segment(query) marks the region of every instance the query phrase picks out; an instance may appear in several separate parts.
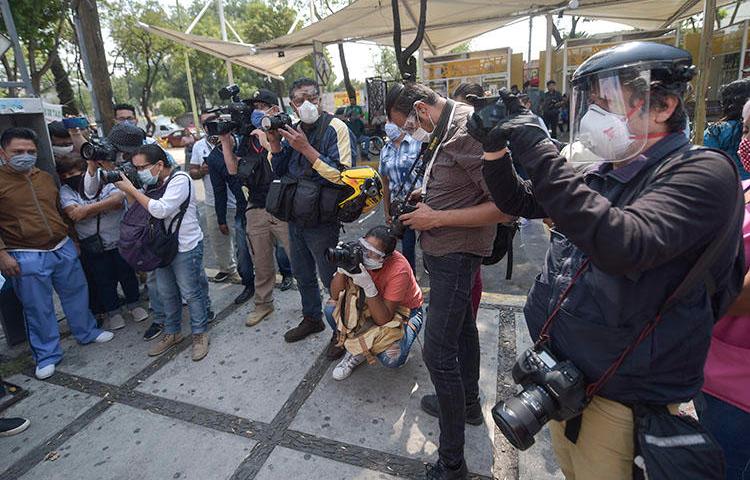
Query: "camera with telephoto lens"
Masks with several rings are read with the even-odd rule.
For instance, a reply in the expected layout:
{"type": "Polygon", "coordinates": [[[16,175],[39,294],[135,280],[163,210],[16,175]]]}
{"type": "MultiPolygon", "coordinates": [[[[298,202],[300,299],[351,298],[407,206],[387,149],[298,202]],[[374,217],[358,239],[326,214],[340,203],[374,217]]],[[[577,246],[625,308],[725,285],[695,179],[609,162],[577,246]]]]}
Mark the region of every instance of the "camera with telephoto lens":
{"type": "Polygon", "coordinates": [[[411,213],[417,209],[416,204],[408,201],[398,200],[391,204],[390,213],[392,218],[391,231],[398,239],[403,238],[403,236],[408,227],[401,222],[399,217],[404,214],[411,213]]]}
{"type": "Polygon", "coordinates": [[[240,89],[235,83],[219,90],[218,94],[222,100],[232,100],[226,105],[210,110],[209,113],[216,113],[220,114],[218,119],[212,120],[205,123],[205,127],[207,135],[212,136],[217,136],[229,133],[236,133],[240,135],[248,135],[254,128],[251,121],[251,117],[254,107],[248,100],[243,100],[239,98],[240,89]]]}
{"type": "Polygon", "coordinates": [[[542,348],[536,349],[532,347],[521,354],[512,370],[514,382],[524,387],[522,391],[503,401],[498,402],[492,410],[493,419],[506,438],[518,449],[525,450],[534,444],[534,437],[549,420],[565,421],[575,417],[583,411],[588,403],[583,373],[569,361],[558,362],[549,351],[542,348]]]}
{"type": "Polygon", "coordinates": [[[120,173],[129,180],[135,187],[139,189],[142,187],[138,172],[134,165],[130,162],[127,162],[112,170],[100,170],[100,180],[102,184],[108,184],[117,182],[122,180],[120,173]]]}
{"type": "Polygon", "coordinates": [[[261,123],[262,128],[266,131],[272,131],[277,130],[286,126],[291,127],[293,123],[291,117],[287,114],[282,112],[272,116],[266,116],[262,118],[261,123]]]}
{"type": "Polygon", "coordinates": [[[364,249],[358,241],[353,241],[342,243],[335,247],[327,249],[325,253],[325,259],[336,266],[345,270],[350,273],[361,273],[360,265],[364,260],[364,249]]]}
{"type": "Polygon", "coordinates": [[[105,139],[92,139],[92,141],[86,142],[81,146],[80,154],[83,159],[89,161],[103,161],[116,162],[118,150],[115,146],[110,143],[105,139]]]}

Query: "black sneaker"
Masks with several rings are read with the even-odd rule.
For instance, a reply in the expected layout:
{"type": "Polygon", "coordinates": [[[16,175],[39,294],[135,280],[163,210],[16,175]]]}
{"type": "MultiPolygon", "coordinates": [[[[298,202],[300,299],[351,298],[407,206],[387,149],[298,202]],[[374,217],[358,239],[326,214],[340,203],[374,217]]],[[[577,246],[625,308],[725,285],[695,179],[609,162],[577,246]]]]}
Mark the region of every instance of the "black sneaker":
{"type": "Polygon", "coordinates": [[[325,325],[321,319],[315,319],[305,316],[297,327],[292,328],[283,335],[286,342],[291,343],[299,341],[312,334],[320,332],[325,329],[325,325]]]}
{"type": "Polygon", "coordinates": [[[234,304],[240,305],[246,302],[254,296],[254,286],[245,286],[244,290],[234,299],[234,304]]]}
{"type": "Polygon", "coordinates": [[[209,281],[216,283],[221,283],[227,280],[231,275],[230,273],[224,272],[218,272],[215,276],[211,277],[209,277],[209,281]]]}
{"type": "Polygon", "coordinates": [[[30,424],[30,420],[23,418],[0,418],[0,437],[12,436],[18,434],[22,432],[28,428],[30,424]]]}
{"type": "Polygon", "coordinates": [[[330,361],[336,360],[340,358],[344,355],[346,351],[343,346],[337,346],[337,334],[338,333],[334,332],[331,340],[328,347],[327,346],[326,356],[330,361]]]}
{"type": "MultiPolygon", "coordinates": [[[[477,426],[483,424],[484,418],[481,409],[481,405],[478,401],[475,403],[467,405],[466,404],[465,423],[477,426]]],[[[430,395],[426,395],[422,397],[420,406],[425,413],[435,417],[439,417],[440,409],[437,395],[432,394],[430,395]]]]}
{"type": "Polygon", "coordinates": [[[214,311],[209,309],[207,313],[207,319],[209,323],[213,321],[215,319],[216,315],[214,311]]]}
{"type": "Polygon", "coordinates": [[[286,291],[292,288],[293,286],[293,278],[291,275],[287,275],[282,278],[282,281],[279,287],[281,291],[286,291]]]}
{"type": "Polygon", "coordinates": [[[163,325],[158,323],[153,322],[146,331],[143,336],[144,340],[148,341],[153,339],[157,337],[162,333],[163,329],[163,325]]]}
{"type": "Polygon", "coordinates": [[[455,468],[451,468],[444,464],[442,460],[438,460],[438,462],[434,464],[427,464],[426,466],[425,478],[428,480],[466,480],[468,477],[468,470],[465,461],[462,461],[460,466],[455,468]]]}

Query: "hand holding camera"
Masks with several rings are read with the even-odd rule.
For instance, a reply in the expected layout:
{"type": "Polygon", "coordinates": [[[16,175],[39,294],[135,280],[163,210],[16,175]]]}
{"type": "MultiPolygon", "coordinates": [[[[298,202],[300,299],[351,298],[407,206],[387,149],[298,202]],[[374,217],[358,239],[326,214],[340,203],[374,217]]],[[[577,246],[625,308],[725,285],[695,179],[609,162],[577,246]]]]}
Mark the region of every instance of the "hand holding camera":
{"type": "Polygon", "coordinates": [[[289,126],[286,126],[282,129],[278,129],[278,131],[283,138],[285,138],[291,147],[306,157],[311,163],[318,159],[319,154],[310,143],[306,135],[300,126],[295,129],[289,126]]]}
{"type": "Polygon", "coordinates": [[[362,288],[367,298],[371,298],[378,295],[378,291],[371,276],[366,269],[363,264],[360,263],[358,273],[354,273],[339,267],[336,271],[351,278],[354,284],[362,288]]]}

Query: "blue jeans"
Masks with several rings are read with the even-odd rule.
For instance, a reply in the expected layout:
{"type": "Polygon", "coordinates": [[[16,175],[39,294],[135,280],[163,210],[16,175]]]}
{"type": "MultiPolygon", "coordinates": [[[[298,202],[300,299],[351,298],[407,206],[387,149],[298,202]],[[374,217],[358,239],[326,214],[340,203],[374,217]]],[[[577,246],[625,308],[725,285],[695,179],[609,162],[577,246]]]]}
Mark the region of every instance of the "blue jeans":
{"type": "Polygon", "coordinates": [[[254,288],[254,266],[247,239],[246,228],[246,224],[244,212],[235,216],[234,239],[235,254],[237,263],[237,270],[242,280],[242,284],[246,287],[254,288]]]}
{"type": "Polygon", "coordinates": [[[292,275],[292,269],[290,260],[282,245],[276,243],[275,252],[275,256],[278,266],[279,272],[283,277],[287,277],[292,275]]]}
{"type": "Polygon", "coordinates": [[[437,395],[440,410],[439,423],[440,427],[439,456],[447,465],[456,465],[463,461],[465,416],[466,405],[478,402],[479,390],[478,384],[480,356],[478,332],[471,302],[475,273],[481,262],[481,257],[462,253],[454,253],[441,256],[434,256],[424,253],[425,268],[430,272],[430,302],[424,336],[425,341],[423,356],[437,395]]]}
{"type": "Polygon", "coordinates": [[[726,463],[726,480],[750,480],[750,417],[750,413],[743,410],[709,394],[703,392],[694,400],[700,422],[715,438],[724,451],[726,463]]]}
{"type": "MultiPolygon", "coordinates": [[[[404,335],[399,342],[399,354],[396,356],[388,356],[387,350],[376,355],[381,364],[387,368],[397,368],[403,365],[406,361],[413,344],[417,338],[423,324],[423,311],[421,307],[410,310],[410,315],[408,323],[412,326],[404,325],[404,335]]],[[[324,309],[325,319],[334,331],[336,330],[336,323],[333,317],[333,312],[335,308],[335,304],[327,304],[324,309]]]]}
{"type": "Polygon", "coordinates": [[[402,253],[409,263],[414,273],[416,273],[416,263],[415,259],[416,255],[416,232],[412,229],[407,227],[401,240],[402,253]]]}
{"type": "Polygon", "coordinates": [[[194,249],[187,252],[179,252],[171,264],[155,271],[159,296],[165,313],[164,330],[166,334],[174,334],[180,332],[182,315],[182,297],[186,300],[190,316],[192,334],[204,333],[207,328],[208,319],[207,314],[210,307],[208,300],[208,283],[203,268],[203,243],[201,240],[194,249]]]}
{"type": "Polygon", "coordinates": [[[87,283],[77,252],[72,240],[68,239],[62,247],[54,251],[44,252],[9,252],[19,265],[22,275],[10,277],[17,296],[23,306],[29,344],[36,364],[39,368],[59,363],[62,357],[58,324],[53,301],[53,288],[58,294],[72,334],[80,344],[92,343],[102,331],[97,328],[95,319],[89,308],[89,303],[87,283]]]}
{"type": "Polygon", "coordinates": [[[313,319],[320,320],[322,316],[322,306],[320,292],[318,284],[318,273],[326,289],[330,288],[331,281],[336,269],[334,265],[325,260],[325,250],[337,246],[339,235],[339,228],[338,224],[323,225],[315,227],[301,227],[289,222],[289,231],[292,267],[301,298],[303,315],[313,319]]]}

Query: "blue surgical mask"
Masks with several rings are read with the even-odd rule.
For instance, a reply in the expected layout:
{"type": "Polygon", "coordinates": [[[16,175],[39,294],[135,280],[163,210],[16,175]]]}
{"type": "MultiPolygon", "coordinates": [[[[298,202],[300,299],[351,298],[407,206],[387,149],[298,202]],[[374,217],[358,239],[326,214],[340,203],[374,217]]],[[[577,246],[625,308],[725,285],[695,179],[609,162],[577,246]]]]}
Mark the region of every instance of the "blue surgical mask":
{"type": "Polygon", "coordinates": [[[400,137],[402,133],[401,129],[395,124],[390,122],[385,124],[384,129],[387,136],[391,141],[394,141],[400,137]]]}
{"type": "Polygon", "coordinates": [[[7,162],[14,170],[21,172],[26,172],[35,166],[37,158],[35,154],[24,153],[16,155],[10,157],[7,162]]]}
{"type": "Polygon", "coordinates": [[[158,176],[154,176],[151,172],[150,168],[146,169],[138,172],[139,179],[144,186],[151,186],[156,184],[158,180],[158,176]]]}
{"type": "Polygon", "coordinates": [[[137,121],[133,119],[129,119],[121,122],[123,124],[134,126],[137,126],[137,121]]]}
{"type": "Polygon", "coordinates": [[[251,118],[251,122],[256,128],[260,129],[261,127],[261,121],[266,115],[265,111],[256,109],[252,111],[251,118]]]}

